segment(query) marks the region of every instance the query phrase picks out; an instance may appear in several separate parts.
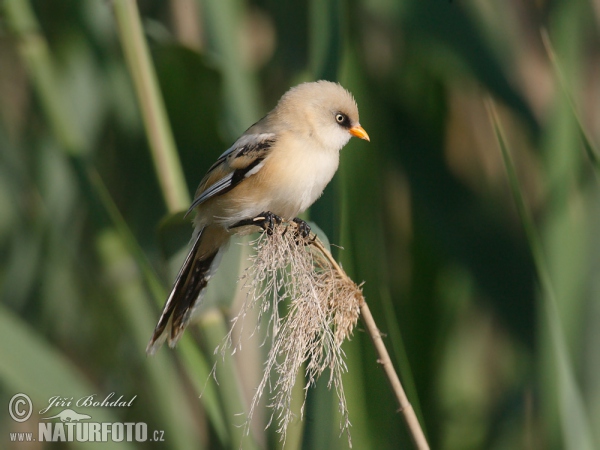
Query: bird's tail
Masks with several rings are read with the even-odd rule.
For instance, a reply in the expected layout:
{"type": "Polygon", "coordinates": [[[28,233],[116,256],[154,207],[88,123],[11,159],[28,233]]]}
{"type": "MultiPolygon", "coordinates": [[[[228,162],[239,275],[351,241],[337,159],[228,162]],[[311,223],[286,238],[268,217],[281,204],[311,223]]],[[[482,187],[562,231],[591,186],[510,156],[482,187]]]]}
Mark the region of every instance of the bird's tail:
{"type": "Polygon", "coordinates": [[[222,251],[227,240],[223,233],[209,228],[201,228],[194,239],[194,243],[183,264],[176,278],[151,339],[146,349],[147,354],[153,355],[167,339],[170,347],[174,347],[183,333],[193,315],[194,311],[200,304],[209,280],[214,273],[220,261],[222,251]]]}

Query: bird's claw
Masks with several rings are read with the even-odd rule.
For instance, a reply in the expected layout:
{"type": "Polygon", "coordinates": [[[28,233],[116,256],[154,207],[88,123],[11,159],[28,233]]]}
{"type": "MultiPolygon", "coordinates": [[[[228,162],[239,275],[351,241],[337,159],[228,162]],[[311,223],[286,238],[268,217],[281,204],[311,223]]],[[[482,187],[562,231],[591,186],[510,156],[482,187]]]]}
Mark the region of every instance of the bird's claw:
{"type": "Polygon", "coordinates": [[[310,236],[311,230],[311,228],[309,224],[305,221],[297,217],[293,219],[293,221],[297,227],[296,234],[304,239],[306,239],[310,236]]]}
{"type": "Polygon", "coordinates": [[[268,235],[272,235],[274,230],[275,226],[282,223],[282,218],[273,213],[269,211],[266,211],[253,218],[245,219],[238,222],[229,228],[231,229],[246,226],[254,225],[259,227],[266,231],[268,235]]]}
{"type": "MultiPolygon", "coordinates": [[[[283,221],[281,217],[269,211],[266,211],[253,218],[241,220],[232,226],[231,228],[253,225],[258,226],[265,230],[270,237],[273,233],[274,229],[276,225],[280,225],[283,221]]],[[[298,218],[294,218],[293,221],[296,226],[296,229],[293,234],[298,238],[302,238],[302,240],[306,240],[311,235],[311,228],[306,221],[298,218]]],[[[300,239],[297,239],[297,243],[300,244],[300,239]]],[[[287,227],[286,229],[283,234],[287,233],[287,227]]],[[[313,239],[316,239],[316,234],[313,239]]]]}
{"type": "Polygon", "coordinates": [[[252,219],[253,224],[259,226],[265,230],[269,236],[271,236],[276,225],[282,224],[282,218],[279,216],[269,211],[267,211],[260,214],[252,219]]]}
{"type": "MultiPolygon", "coordinates": [[[[303,243],[306,245],[311,233],[311,228],[306,221],[298,218],[294,218],[293,221],[295,225],[295,229],[293,232],[294,239],[296,244],[299,245],[303,243]]],[[[315,234],[311,240],[312,241],[316,240],[317,235],[315,234]]],[[[285,234],[289,228],[286,229],[283,234],[285,234]]]]}

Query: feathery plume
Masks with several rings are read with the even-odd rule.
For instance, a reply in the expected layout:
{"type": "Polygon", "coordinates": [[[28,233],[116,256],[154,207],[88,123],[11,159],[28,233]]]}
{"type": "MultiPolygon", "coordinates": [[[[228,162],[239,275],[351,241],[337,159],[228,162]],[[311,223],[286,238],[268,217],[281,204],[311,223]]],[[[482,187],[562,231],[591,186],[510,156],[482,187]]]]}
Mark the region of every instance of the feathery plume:
{"type": "MultiPolygon", "coordinates": [[[[324,372],[328,370],[328,388],[334,387],[339,399],[339,410],[342,420],[340,424],[341,433],[346,432],[350,443],[348,410],[342,382],[342,375],[347,369],[341,344],[351,336],[358,319],[361,305],[364,300],[361,289],[346,275],[315,235],[305,238],[299,237],[295,222],[285,223],[275,226],[271,235],[264,232],[250,244],[255,248],[250,265],[242,277],[243,288],[247,290],[247,296],[238,314],[233,320],[232,331],[235,326],[243,327],[244,318],[251,309],[258,308],[258,318],[255,333],[265,317],[268,325],[267,336],[271,336],[271,347],[267,356],[263,376],[251,403],[248,416],[248,424],[266,389],[270,399],[268,406],[273,408],[269,425],[276,419],[278,432],[284,442],[287,428],[294,417],[291,406],[293,389],[298,372],[303,369],[305,374],[304,399],[300,412],[302,418],[308,390],[324,372]],[[280,304],[285,301],[287,305],[287,315],[279,316],[280,304]]],[[[233,353],[241,348],[241,341],[233,344],[230,332],[220,351],[233,346],[233,353]]]]}

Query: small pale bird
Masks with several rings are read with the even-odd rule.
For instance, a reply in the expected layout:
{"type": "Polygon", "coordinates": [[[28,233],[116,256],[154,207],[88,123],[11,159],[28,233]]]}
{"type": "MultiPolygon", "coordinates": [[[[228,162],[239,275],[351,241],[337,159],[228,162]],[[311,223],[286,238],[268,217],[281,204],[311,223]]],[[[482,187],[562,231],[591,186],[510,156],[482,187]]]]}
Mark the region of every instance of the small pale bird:
{"type": "Polygon", "coordinates": [[[195,309],[200,303],[209,280],[215,271],[224,248],[231,235],[251,225],[261,226],[269,231],[280,219],[294,220],[305,235],[310,231],[307,224],[295,217],[313,204],[333,177],[339,165],[339,153],[353,135],[369,141],[369,136],[360,124],[357,105],[352,95],[339,84],[327,81],[318,81],[301,84],[292,88],[283,95],[274,109],[247,130],[237,141],[218,158],[200,183],[193,202],[188,212],[195,211],[195,229],[190,250],[177,276],[147,348],[147,354],[154,354],[166,338],[173,348],[190,320],[195,309]]]}

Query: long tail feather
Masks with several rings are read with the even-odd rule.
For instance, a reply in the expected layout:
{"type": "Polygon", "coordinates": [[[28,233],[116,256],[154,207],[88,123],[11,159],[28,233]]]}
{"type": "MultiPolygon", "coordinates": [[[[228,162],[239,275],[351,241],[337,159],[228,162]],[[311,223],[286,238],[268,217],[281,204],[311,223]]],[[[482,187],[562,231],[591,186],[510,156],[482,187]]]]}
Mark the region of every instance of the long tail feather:
{"type": "Polygon", "coordinates": [[[176,278],[157,325],[146,349],[147,354],[153,355],[167,338],[170,347],[174,347],[186,328],[192,316],[193,311],[199,305],[207,284],[219,261],[217,257],[221,250],[220,247],[210,254],[201,256],[199,251],[205,230],[199,230],[193,245],[176,278]]]}

